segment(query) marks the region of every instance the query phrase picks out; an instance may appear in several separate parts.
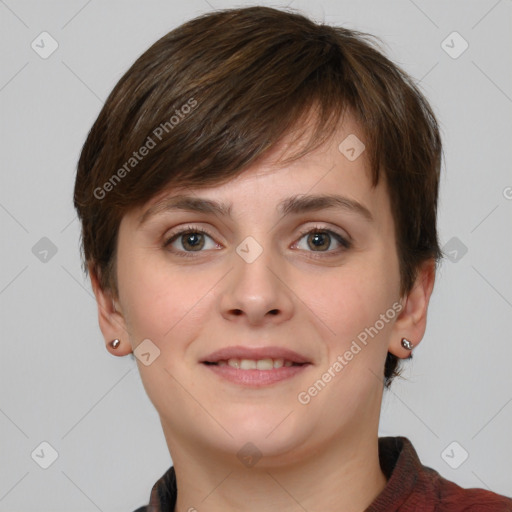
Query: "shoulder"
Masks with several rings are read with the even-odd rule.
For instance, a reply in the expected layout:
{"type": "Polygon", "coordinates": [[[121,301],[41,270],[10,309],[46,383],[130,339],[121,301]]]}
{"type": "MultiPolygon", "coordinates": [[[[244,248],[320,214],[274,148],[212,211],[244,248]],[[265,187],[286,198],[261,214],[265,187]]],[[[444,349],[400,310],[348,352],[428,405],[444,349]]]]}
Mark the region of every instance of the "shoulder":
{"type": "Polygon", "coordinates": [[[453,482],[446,479],[440,475],[434,470],[424,466],[426,472],[433,483],[439,505],[438,510],[442,512],[448,511],[459,512],[512,512],[512,499],[484,489],[478,488],[463,488],[453,482]]]}
{"type": "Polygon", "coordinates": [[[431,512],[512,512],[512,499],[483,489],[465,489],[441,476],[437,471],[422,464],[411,442],[406,437],[385,437],[379,439],[379,457],[382,470],[388,479],[388,483],[382,492],[367,510],[369,512],[399,511],[404,512],[412,511],[431,512]]]}
{"type": "Polygon", "coordinates": [[[137,508],[134,512],[163,512],[169,510],[174,510],[177,497],[177,488],[175,471],[172,465],[155,483],[152,488],[151,491],[148,505],[137,508]]]}

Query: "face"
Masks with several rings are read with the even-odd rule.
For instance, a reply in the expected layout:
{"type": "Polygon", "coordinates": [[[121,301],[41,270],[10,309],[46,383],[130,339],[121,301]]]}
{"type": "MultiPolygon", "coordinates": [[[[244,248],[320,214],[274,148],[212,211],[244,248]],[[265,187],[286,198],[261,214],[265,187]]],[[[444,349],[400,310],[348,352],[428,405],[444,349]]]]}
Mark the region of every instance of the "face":
{"type": "Polygon", "coordinates": [[[335,137],[324,146],[287,166],[276,165],[276,151],[226,184],[209,188],[169,190],[124,217],[119,230],[117,261],[118,298],[115,305],[134,351],[144,339],[151,365],[136,359],[144,386],[159,414],[170,450],[205,450],[232,456],[250,441],[271,461],[299,459],[338,441],[346,442],[369,432],[376,434],[381,401],[384,360],[396,334],[398,313],[401,307],[399,293],[399,272],[394,226],[385,181],[372,190],[365,152],[352,162],[337,148],[350,133],[365,140],[357,124],[347,117],[335,137]],[[199,211],[190,205],[172,208],[176,195],[204,200],[199,211]],[[314,196],[341,196],[340,202],[305,201],[314,196]],[[229,210],[205,208],[205,200],[228,206],[229,210]],[[234,352],[212,355],[219,350],[230,348],[234,352]],[[237,364],[249,367],[256,365],[256,369],[236,369],[237,364]],[[237,354],[251,361],[237,363],[237,354]]]}

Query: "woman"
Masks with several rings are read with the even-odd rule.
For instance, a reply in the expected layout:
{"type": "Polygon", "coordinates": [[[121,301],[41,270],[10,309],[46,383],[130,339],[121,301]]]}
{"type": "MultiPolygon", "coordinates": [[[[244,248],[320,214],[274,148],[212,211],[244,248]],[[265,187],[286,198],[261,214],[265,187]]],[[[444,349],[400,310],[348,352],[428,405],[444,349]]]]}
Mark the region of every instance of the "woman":
{"type": "Polygon", "coordinates": [[[160,39],[138,59],[113,90],[87,138],[80,158],[75,188],[75,204],[81,221],[84,259],[98,303],[99,322],[109,352],[119,355],[135,354],[144,387],[159,414],[173,465],[153,487],[149,504],[138,511],[316,510],[385,511],[512,510],[511,499],[481,489],[465,490],[421,464],[410,442],[404,437],[377,438],[382,393],[422,339],[440,251],[436,223],[441,144],[437,123],[429,104],[407,75],[383,56],[363,33],[316,24],[301,15],[263,7],[217,11],[189,21],[160,39]]]}

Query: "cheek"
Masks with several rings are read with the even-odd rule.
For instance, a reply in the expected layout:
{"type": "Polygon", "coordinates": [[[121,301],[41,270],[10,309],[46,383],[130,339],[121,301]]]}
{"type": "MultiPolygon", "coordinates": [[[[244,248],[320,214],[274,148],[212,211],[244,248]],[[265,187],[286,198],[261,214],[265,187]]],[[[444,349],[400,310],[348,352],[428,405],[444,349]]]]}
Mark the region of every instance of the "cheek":
{"type": "Polygon", "coordinates": [[[363,349],[357,357],[358,360],[375,358],[378,363],[387,350],[387,341],[395,318],[393,303],[398,299],[399,279],[397,266],[393,258],[386,257],[388,250],[383,244],[382,247],[353,258],[344,265],[327,274],[303,275],[295,281],[303,283],[298,293],[300,297],[307,297],[306,303],[321,326],[329,352],[329,358],[334,361],[337,356],[348,350],[355,339],[363,349]],[[381,315],[385,315],[383,321],[381,315]]]}
{"type": "Polygon", "coordinates": [[[137,257],[133,255],[121,262],[118,268],[119,288],[125,319],[130,328],[130,333],[136,346],[142,339],[149,338],[163,351],[180,348],[177,341],[193,334],[192,331],[200,326],[200,322],[195,320],[208,302],[208,292],[216,281],[204,273],[174,270],[160,258],[137,257]]]}
{"type": "Polygon", "coordinates": [[[313,277],[307,276],[302,276],[302,281],[304,285],[302,296],[309,297],[308,302],[311,309],[333,332],[338,337],[350,332],[354,327],[365,323],[373,314],[381,292],[374,271],[359,263],[340,267],[334,271],[326,274],[313,277]]]}

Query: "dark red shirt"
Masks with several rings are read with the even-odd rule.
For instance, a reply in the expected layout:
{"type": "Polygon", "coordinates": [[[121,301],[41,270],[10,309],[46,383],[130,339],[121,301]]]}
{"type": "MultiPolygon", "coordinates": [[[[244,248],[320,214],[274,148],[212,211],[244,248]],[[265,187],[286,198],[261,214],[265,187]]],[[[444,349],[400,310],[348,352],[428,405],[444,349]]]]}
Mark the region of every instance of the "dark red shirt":
{"type": "MultiPolygon", "coordinates": [[[[512,499],[483,489],[465,489],[442,477],[433,469],[422,465],[410,441],[404,437],[381,437],[379,441],[379,456],[381,468],[388,480],[386,487],[364,512],[512,512],[512,499]]],[[[177,489],[174,469],[172,466],[154,485],[151,492],[149,505],[138,508],[135,512],[174,512],[177,495],[177,489]]]]}

